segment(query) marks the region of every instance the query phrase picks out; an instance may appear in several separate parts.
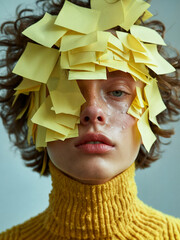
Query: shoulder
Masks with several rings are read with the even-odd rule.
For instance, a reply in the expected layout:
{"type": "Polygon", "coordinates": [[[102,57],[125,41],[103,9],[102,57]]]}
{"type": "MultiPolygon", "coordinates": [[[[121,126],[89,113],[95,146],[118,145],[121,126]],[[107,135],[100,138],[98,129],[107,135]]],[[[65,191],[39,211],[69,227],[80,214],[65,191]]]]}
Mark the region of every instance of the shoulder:
{"type": "Polygon", "coordinates": [[[143,208],[143,215],[146,215],[147,219],[150,219],[147,221],[149,221],[156,224],[157,228],[159,228],[159,232],[163,237],[163,239],[174,240],[179,240],[180,238],[180,219],[178,218],[176,218],[167,214],[162,213],[162,212],[155,209],[140,201],[141,203],[141,211],[143,208]]]}
{"type": "Polygon", "coordinates": [[[14,226],[16,227],[12,227],[12,228],[5,231],[1,233],[0,234],[0,240],[11,240],[9,239],[17,240],[21,240],[21,235],[20,237],[21,233],[20,235],[20,230],[19,226],[14,226]]]}
{"type": "Polygon", "coordinates": [[[1,233],[0,234],[0,240],[29,240],[27,239],[32,240],[32,236],[37,232],[37,229],[42,229],[43,221],[44,217],[44,213],[45,212],[41,213],[36,216],[31,218],[23,223],[13,227],[1,233]]]}
{"type": "Polygon", "coordinates": [[[178,218],[172,217],[174,216],[164,215],[165,219],[166,217],[167,226],[167,230],[169,234],[169,236],[173,239],[174,236],[174,239],[180,239],[180,219],[178,218]]]}

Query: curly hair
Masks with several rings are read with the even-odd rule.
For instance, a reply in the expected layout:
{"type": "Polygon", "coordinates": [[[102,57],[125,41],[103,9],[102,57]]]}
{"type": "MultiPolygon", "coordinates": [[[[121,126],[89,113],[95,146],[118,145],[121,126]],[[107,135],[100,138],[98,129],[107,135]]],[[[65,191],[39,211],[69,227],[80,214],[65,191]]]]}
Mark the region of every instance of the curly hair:
{"type": "MultiPolygon", "coordinates": [[[[56,2],[53,0],[36,0],[37,9],[23,9],[17,8],[16,13],[17,17],[15,21],[8,21],[2,24],[1,29],[1,38],[0,43],[1,53],[0,66],[1,70],[0,81],[0,102],[1,106],[0,113],[3,123],[9,135],[10,139],[13,143],[20,151],[22,157],[25,161],[26,166],[31,167],[34,171],[41,172],[45,151],[40,152],[36,150],[35,146],[32,141],[29,145],[27,141],[27,133],[28,129],[27,124],[27,116],[25,113],[22,118],[17,120],[16,119],[18,115],[27,104],[29,100],[28,96],[21,94],[13,105],[14,95],[15,91],[14,90],[20,83],[22,81],[22,77],[12,73],[13,68],[23,52],[29,39],[26,36],[22,35],[23,30],[25,29],[42,18],[45,12],[47,12],[53,15],[57,15],[64,4],[64,0],[60,0],[56,2]]],[[[158,122],[161,124],[166,124],[177,119],[180,109],[180,101],[179,97],[180,87],[179,75],[180,63],[180,58],[178,52],[174,49],[170,47],[159,47],[159,51],[163,57],[175,67],[177,71],[175,73],[167,75],[157,75],[151,71],[150,72],[151,76],[157,78],[162,98],[167,108],[167,109],[158,115],[158,122]]],[[[160,147],[163,143],[162,138],[170,138],[175,132],[171,129],[160,129],[151,123],[151,127],[157,139],[148,153],[142,144],[140,150],[135,162],[136,164],[136,168],[145,168],[150,167],[151,163],[159,159],[161,151],[160,147]]],[[[164,39],[165,28],[164,24],[159,21],[151,21],[146,23],[140,23],[143,25],[154,29],[160,33],[164,39]]],[[[84,7],[90,8],[90,4],[89,1],[71,0],[71,2],[84,7]]],[[[43,174],[44,175],[49,175],[48,164],[43,174]]],[[[124,29],[118,29],[122,31],[124,29]]]]}

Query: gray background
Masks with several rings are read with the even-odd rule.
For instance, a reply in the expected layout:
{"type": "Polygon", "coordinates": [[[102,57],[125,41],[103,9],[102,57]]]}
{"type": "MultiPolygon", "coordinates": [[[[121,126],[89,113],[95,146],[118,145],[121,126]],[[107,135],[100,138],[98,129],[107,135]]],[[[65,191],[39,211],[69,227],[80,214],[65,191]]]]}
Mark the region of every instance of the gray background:
{"type": "MultiPolygon", "coordinates": [[[[11,145],[2,125],[0,121],[0,232],[6,229],[22,222],[44,210],[48,205],[48,194],[51,188],[51,182],[50,178],[41,177],[24,166],[19,154],[11,145]]],[[[179,141],[180,135],[180,123],[171,124],[175,129],[177,133],[173,136],[171,145],[164,147],[165,151],[159,161],[153,164],[151,168],[144,170],[138,170],[136,173],[136,180],[138,187],[138,195],[144,202],[155,208],[168,214],[180,217],[180,161],[179,157],[180,145],[179,141]]],[[[180,50],[180,25],[180,0],[153,0],[152,3],[151,12],[155,15],[154,19],[162,20],[166,25],[167,30],[166,37],[166,41],[180,50]]],[[[18,4],[23,3],[23,0],[0,0],[0,23],[13,17],[14,17],[15,8],[18,4]]],[[[33,3],[33,1],[27,0],[24,3],[33,3]]]]}

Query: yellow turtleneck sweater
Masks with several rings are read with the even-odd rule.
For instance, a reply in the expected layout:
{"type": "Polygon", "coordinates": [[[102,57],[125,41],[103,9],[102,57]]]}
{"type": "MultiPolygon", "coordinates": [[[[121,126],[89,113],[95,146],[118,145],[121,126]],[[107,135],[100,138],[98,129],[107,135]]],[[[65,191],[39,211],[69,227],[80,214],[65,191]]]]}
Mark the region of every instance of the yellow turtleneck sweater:
{"type": "Polygon", "coordinates": [[[0,235],[0,240],[69,240],[67,239],[76,240],[84,239],[89,240],[113,240],[117,239],[124,240],[180,240],[180,220],[162,213],[144,204],[137,196],[137,188],[134,180],[135,168],[134,164],[118,176],[106,183],[101,185],[90,185],[82,184],[68,177],[62,173],[50,162],[50,168],[52,179],[53,188],[49,200],[49,206],[44,212],[20,225],[16,226],[0,235]]]}

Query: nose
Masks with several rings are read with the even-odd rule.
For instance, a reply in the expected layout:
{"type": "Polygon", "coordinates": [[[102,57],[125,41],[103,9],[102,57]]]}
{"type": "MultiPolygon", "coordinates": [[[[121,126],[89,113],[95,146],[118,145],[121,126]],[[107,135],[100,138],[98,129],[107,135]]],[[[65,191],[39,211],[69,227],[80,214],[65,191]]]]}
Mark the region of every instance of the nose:
{"type": "Polygon", "coordinates": [[[82,93],[86,101],[82,107],[80,116],[80,120],[81,124],[85,125],[92,124],[104,124],[106,119],[105,118],[104,107],[103,102],[101,98],[101,92],[100,94],[101,88],[101,86],[99,81],[95,80],[91,81],[86,80],[82,80],[79,82],[79,86],[82,93]]]}
{"type": "Polygon", "coordinates": [[[80,118],[80,120],[81,124],[85,125],[92,124],[99,124],[103,125],[105,122],[105,114],[104,114],[102,109],[96,105],[88,105],[86,106],[85,106],[81,113],[80,118]]]}

